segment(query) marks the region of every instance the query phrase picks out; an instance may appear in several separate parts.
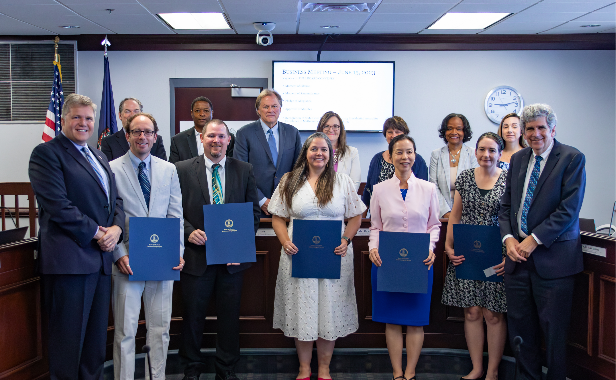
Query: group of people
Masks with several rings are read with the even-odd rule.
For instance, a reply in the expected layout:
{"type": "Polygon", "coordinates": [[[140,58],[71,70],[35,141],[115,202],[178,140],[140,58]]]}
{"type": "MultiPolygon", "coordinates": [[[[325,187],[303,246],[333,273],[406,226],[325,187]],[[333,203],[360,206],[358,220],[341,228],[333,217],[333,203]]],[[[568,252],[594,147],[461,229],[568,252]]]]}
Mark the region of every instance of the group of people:
{"type": "Polygon", "coordinates": [[[329,368],[336,340],[359,329],[354,283],[352,240],[368,210],[371,218],[369,258],[372,262],[372,320],[386,324],[385,334],[395,380],[413,380],[429,318],[435,248],[443,218],[449,218],[445,248],[449,261],[442,303],[465,308],[465,334],[474,369],[462,379],[496,379],[507,333],[522,337],[525,344],[519,359],[522,375],[529,379],[541,379],[539,330],[546,336],[548,379],[565,379],[565,345],[573,288],[573,275],[583,269],[577,217],[585,194],[584,154],[555,140],[556,117],[549,106],[538,104],[525,107],[520,116],[512,113],[504,117],[497,132],[480,135],[474,150],[464,144],[473,136],[468,120],[461,114],[448,114],[438,130],[446,145],[432,152],[429,168],[419,153],[405,121],[396,115],[384,121],[383,134],[389,147],[372,158],[363,195],[358,195],[361,178],[358,149],[347,145],[342,116],[328,111],[303,145],[297,128],[278,121],[283,100],[275,90],[265,90],[257,97],[255,108],[259,119],[231,134],[224,121],[213,118],[213,102],[200,96],[190,104],[194,127],[171,137],[169,163],[155,119],[135,97],[122,100],[118,110],[124,129],[102,140],[101,151],[88,147],[87,140],[93,135],[96,106],[86,95],[67,95],[62,112],[62,133],[52,141],[37,146],[32,153],[28,172],[40,207],[39,263],[45,309],[49,319],[50,371],[51,379],[102,379],[109,303],[113,304],[114,330],[114,379],[133,379],[135,362],[135,337],[143,296],[153,378],[164,379],[171,315],[173,281],[130,281],[129,224],[130,217],[180,218],[180,242],[178,264],[172,269],[180,272],[183,306],[180,357],[186,380],[197,380],[207,367],[200,352],[207,306],[214,297],[217,311],[216,379],[236,380],[235,367],[239,359],[239,312],[243,274],[251,263],[208,264],[206,258],[203,205],[252,202],[255,233],[261,217],[271,217],[273,229],[282,246],[275,293],[273,326],[294,339],[300,364],[297,379],[310,380],[313,345],[316,341],[319,379],[331,379],[329,368]],[[428,267],[429,281],[427,294],[377,292],[376,277],[383,260],[379,253],[379,231],[429,233],[431,242],[424,263],[428,267]],[[293,220],[342,220],[340,244],[332,252],[342,257],[340,279],[293,278],[291,274],[292,256],[299,251],[293,243],[293,220]],[[505,278],[501,283],[457,279],[455,269],[465,258],[455,251],[452,226],[457,223],[500,226],[503,242],[503,262],[494,269],[505,278]],[[487,323],[489,358],[487,372],[483,370],[484,317],[487,323]],[[402,326],[406,326],[407,365],[402,364],[404,342],[402,326]]]}

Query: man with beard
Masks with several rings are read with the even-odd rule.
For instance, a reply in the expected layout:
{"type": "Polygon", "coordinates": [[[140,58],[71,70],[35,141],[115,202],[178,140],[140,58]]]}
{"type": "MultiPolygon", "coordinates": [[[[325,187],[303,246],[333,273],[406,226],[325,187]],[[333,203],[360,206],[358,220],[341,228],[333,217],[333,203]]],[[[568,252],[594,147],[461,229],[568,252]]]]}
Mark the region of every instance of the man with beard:
{"type": "Polygon", "coordinates": [[[214,119],[205,124],[201,138],[203,155],[176,163],[182,194],[182,201],[184,218],[185,266],[180,275],[184,310],[182,332],[182,344],[179,352],[185,375],[183,380],[197,380],[206,367],[205,361],[200,352],[207,306],[212,295],[216,299],[217,318],[216,380],[237,380],[234,369],[239,359],[239,316],[243,271],[250,267],[250,263],[208,265],[206,258],[203,205],[252,202],[253,206],[254,228],[256,233],[259,224],[260,212],[256,183],[253,173],[252,165],[226,156],[226,151],[231,138],[226,124],[222,120],[214,119]]]}

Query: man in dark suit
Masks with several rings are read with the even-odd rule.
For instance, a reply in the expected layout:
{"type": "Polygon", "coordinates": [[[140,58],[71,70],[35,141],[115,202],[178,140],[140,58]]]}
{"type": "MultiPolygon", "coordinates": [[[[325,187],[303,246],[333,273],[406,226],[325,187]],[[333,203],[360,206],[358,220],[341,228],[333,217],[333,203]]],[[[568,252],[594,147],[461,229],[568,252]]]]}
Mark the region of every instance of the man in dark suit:
{"type": "Polygon", "coordinates": [[[511,342],[517,336],[523,338],[519,358],[521,375],[523,379],[541,380],[542,369],[540,330],[544,335],[546,344],[547,380],[564,380],[566,376],[566,343],[571,311],[574,282],[574,275],[584,270],[580,236],[579,217],[585,190],[585,156],[576,149],[560,143],[554,139],[556,131],[556,116],[549,106],[542,104],[532,104],[522,110],[521,120],[524,136],[530,147],[523,149],[512,156],[499,216],[500,229],[507,251],[505,266],[505,282],[508,312],[508,328],[511,342]]]}
{"type": "MultiPolygon", "coordinates": [[[[126,98],[119,104],[119,117],[122,123],[122,128],[115,133],[102,139],[101,144],[101,150],[106,156],[109,162],[126,154],[129,149],[129,145],[127,141],[125,130],[129,118],[134,115],[143,112],[143,107],[141,102],[135,98],[126,98]]],[[[166,161],[167,157],[162,138],[159,134],[156,141],[153,145],[151,150],[151,154],[166,161]]]]}
{"type": "Polygon", "coordinates": [[[272,195],[283,175],[291,171],[299,155],[301,148],[301,139],[298,130],[293,126],[278,121],[282,104],[282,98],[276,91],[265,89],[258,95],[256,102],[256,111],[259,116],[259,120],[246,125],[237,131],[236,144],[234,151],[234,158],[253,164],[257,181],[259,204],[262,210],[262,218],[270,215],[267,209],[272,195]]]}
{"type": "Polygon", "coordinates": [[[105,355],[110,297],[112,253],[119,240],[125,225],[125,217],[122,207],[122,199],[118,196],[114,176],[105,157],[100,151],[88,147],[87,142],[94,132],[95,106],[87,96],[72,94],[66,97],[61,120],[62,134],[50,141],[39,145],[32,152],[29,164],[29,177],[39,205],[39,249],[38,267],[41,274],[44,303],[49,322],[49,362],[51,379],[101,379],[105,355]]]}
{"type": "Polygon", "coordinates": [[[216,298],[217,319],[216,380],[236,380],[234,368],[239,359],[239,316],[243,271],[249,267],[251,263],[219,265],[208,265],[206,259],[203,205],[225,203],[239,203],[252,202],[255,234],[258,228],[260,212],[255,179],[251,165],[224,155],[230,140],[228,128],[221,120],[213,119],[206,124],[202,135],[203,155],[176,163],[182,194],[185,246],[184,256],[185,266],[180,275],[184,310],[180,356],[184,368],[185,380],[198,380],[199,376],[205,369],[205,364],[200,352],[207,306],[212,295],[216,298]]]}
{"type": "MultiPolygon", "coordinates": [[[[169,162],[174,163],[203,155],[203,149],[200,136],[205,125],[208,122],[213,119],[213,108],[212,103],[207,97],[201,96],[193,100],[191,107],[191,115],[195,126],[179,133],[171,138],[169,162]]],[[[226,156],[233,156],[235,137],[230,133],[231,139],[226,152],[226,156]]]]}

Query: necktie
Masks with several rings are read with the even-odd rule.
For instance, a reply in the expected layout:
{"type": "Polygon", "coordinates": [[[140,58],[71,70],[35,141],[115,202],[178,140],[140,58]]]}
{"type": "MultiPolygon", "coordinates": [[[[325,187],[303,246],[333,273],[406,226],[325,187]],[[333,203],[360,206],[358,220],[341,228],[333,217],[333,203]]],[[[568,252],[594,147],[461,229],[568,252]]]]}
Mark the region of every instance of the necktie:
{"type": "Polygon", "coordinates": [[[83,147],[82,150],[97,176],[101,185],[103,188],[107,197],[109,197],[108,190],[106,185],[106,181],[104,180],[103,175],[99,170],[98,167],[94,161],[94,159],[91,154],[89,150],[85,147],[83,147]]]}
{"type": "Polygon", "coordinates": [[[216,164],[212,166],[212,184],[213,204],[223,204],[224,198],[223,198],[221,181],[219,176],[218,169],[221,165],[220,164],[216,164]]]}
{"type": "Polygon", "coordinates": [[[140,162],[138,166],[139,171],[138,174],[139,183],[143,193],[147,207],[148,207],[149,210],[150,195],[151,191],[151,186],[146,173],[145,168],[146,164],[144,162],[140,162]]]}
{"type": "Polygon", "coordinates": [[[272,158],[275,167],[277,164],[277,159],[278,153],[277,151],[275,138],[274,138],[272,129],[267,130],[268,138],[268,144],[271,152],[272,158]]]}
{"type": "Polygon", "coordinates": [[[529,234],[527,224],[527,218],[530,205],[532,201],[534,191],[536,187],[539,178],[540,172],[540,163],[543,157],[539,156],[535,156],[535,163],[530,177],[525,199],[523,205],[522,213],[521,218],[521,228],[523,232],[527,235],[529,234]]]}

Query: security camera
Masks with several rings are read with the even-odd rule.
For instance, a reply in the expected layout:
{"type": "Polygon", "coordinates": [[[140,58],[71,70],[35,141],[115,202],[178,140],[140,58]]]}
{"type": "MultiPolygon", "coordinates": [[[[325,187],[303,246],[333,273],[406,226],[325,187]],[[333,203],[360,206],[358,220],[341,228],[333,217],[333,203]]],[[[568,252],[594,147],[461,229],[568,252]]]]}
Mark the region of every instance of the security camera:
{"type": "Polygon", "coordinates": [[[275,29],[276,24],[272,22],[254,22],[253,25],[258,32],[256,38],[256,44],[263,46],[268,46],[273,44],[273,36],[271,30],[275,29]]]}
{"type": "Polygon", "coordinates": [[[256,39],[256,43],[259,45],[264,46],[268,46],[273,44],[273,36],[270,31],[259,31],[257,34],[256,39]]]}

